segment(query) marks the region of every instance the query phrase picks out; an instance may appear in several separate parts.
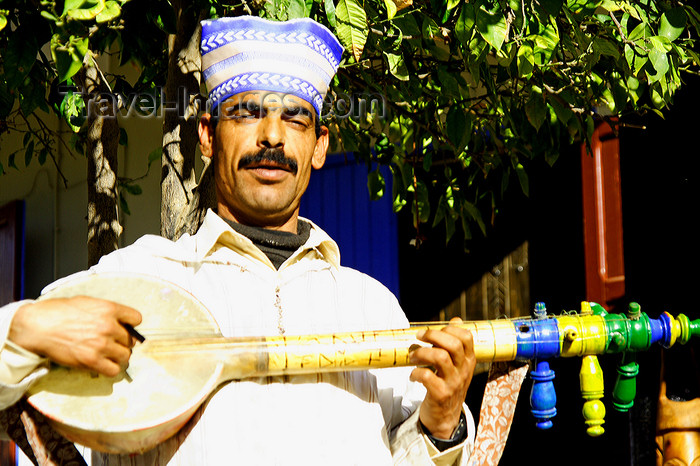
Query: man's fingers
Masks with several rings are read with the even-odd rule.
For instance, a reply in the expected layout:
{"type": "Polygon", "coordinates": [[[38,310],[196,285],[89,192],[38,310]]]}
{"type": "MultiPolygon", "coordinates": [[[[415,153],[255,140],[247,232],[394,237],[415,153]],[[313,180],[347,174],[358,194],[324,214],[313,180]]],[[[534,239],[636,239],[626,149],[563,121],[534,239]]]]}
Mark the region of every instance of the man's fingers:
{"type": "Polygon", "coordinates": [[[433,368],[437,371],[437,375],[445,377],[452,375],[456,370],[456,365],[453,360],[454,356],[452,355],[445,349],[436,347],[420,347],[411,352],[410,359],[411,363],[420,366],[429,366],[433,368]]]}
{"type": "Polygon", "coordinates": [[[423,333],[418,335],[419,340],[430,343],[435,347],[443,349],[452,357],[452,363],[456,366],[462,366],[466,361],[466,355],[471,353],[473,346],[471,332],[457,327],[448,326],[440,330],[434,330],[428,329],[423,333]]]}
{"type": "Polygon", "coordinates": [[[118,304],[116,304],[117,307],[115,316],[120,322],[131,325],[133,327],[139,325],[142,321],[142,316],[140,312],[130,307],[118,304]]]}
{"type": "Polygon", "coordinates": [[[108,377],[114,377],[120,374],[123,368],[123,366],[109,359],[103,359],[98,362],[90,367],[87,367],[87,369],[95,371],[99,373],[108,377]]]}
{"type": "Polygon", "coordinates": [[[110,345],[108,353],[104,354],[106,358],[113,361],[121,366],[126,366],[131,356],[131,349],[122,345],[118,344],[110,345]]]}
{"type": "Polygon", "coordinates": [[[416,367],[411,373],[409,377],[411,381],[418,382],[422,384],[430,391],[435,392],[444,385],[444,381],[435,373],[433,369],[429,367],[422,367],[416,367]]]}
{"type": "Polygon", "coordinates": [[[131,356],[131,349],[122,345],[117,342],[112,341],[104,344],[103,348],[85,352],[80,355],[76,355],[76,359],[79,361],[82,368],[98,372],[104,375],[111,377],[118,375],[124,369],[128,367],[128,363],[131,356]]]}

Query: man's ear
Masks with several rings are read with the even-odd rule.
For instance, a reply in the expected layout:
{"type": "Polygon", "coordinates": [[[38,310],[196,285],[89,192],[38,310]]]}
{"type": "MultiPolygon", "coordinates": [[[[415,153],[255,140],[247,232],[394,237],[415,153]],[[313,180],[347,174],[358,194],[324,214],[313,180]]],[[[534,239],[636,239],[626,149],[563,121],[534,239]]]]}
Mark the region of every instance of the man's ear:
{"type": "Polygon", "coordinates": [[[313,156],[312,159],[312,167],[315,169],[320,169],[324,165],[329,144],[329,132],[326,126],[320,126],[320,133],[318,138],[317,138],[313,156]]]}
{"type": "Polygon", "coordinates": [[[198,126],[198,131],[200,147],[203,156],[211,158],[214,154],[214,149],[213,147],[215,135],[215,128],[212,121],[212,116],[206,112],[200,118],[198,126]]]}

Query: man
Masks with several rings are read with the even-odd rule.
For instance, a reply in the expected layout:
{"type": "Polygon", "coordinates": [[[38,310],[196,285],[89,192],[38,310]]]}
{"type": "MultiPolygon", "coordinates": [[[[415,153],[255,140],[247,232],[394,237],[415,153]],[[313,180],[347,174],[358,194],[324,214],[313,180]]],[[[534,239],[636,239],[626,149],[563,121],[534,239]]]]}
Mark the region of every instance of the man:
{"type": "MultiPolygon", "coordinates": [[[[106,256],[87,273],[118,271],[152,274],[180,285],[199,298],[212,313],[225,336],[326,333],[337,331],[407,327],[408,323],[395,298],[377,282],[356,271],[340,267],[338,247],[319,227],[298,216],[301,197],[307,187],[311,170],[323,167],[328,147],[328,129],[318,123],[323,97],[339,63],[342,47],[328,30],[309,19],[278,23],[248,17],[204,21],[202,35],[203,70],[215,115],[203,114],[198,130],[202,154],[214,160],[218,212],[209,212],[197,234],[173,242],[149,235],[131,246],[106,256]]],[[[242,380],[223,385],[178,434],[140,456],[92,455],[92,464],[183,464],[187,465],[264,464],[378,465],[383,464],[466,464],[474,434],[473,420],[463,402],[475,367],[471,333],[453,326],[423,333],[419,338],[432,345],[413,351],[411,359],[418,367],[242,380]]],[[[5,309],[0,336],[7,335],[0,353],[0,407],[7,407],[21,397],[31,382],[45,373],[44,362],[50,360],[69,366],[87,368],[112,377],[127,365],[133,341],[123,324],[138,326],[142,316],[134,309],[97,299],[79,297],[70,299],[15,303],[5,309]]]]}

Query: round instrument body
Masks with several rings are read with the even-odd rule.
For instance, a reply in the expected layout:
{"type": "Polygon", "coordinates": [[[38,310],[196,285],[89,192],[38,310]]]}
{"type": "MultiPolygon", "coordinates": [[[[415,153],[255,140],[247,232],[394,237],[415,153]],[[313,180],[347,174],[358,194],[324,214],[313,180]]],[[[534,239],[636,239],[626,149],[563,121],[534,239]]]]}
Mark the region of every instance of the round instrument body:
{"type": "Polygon", "coordinates": [[[143,320],[137,329],[147,340],[134,346],[128,368],[117,376],[110,378],[87,371],[52,365],[50,372],[36,382],[29,391],[28,403],[47,417],[56,431],[72,441],[106,453],[132,453],[146,451],[176,433],[220,383],[223,366],[220,361],[191,354],[163,351],[148,351],[149,345],[175,337],[190,336],[221,336],[218,326],[206,308],[190,294],[179,287],[159,279],[140,275],[111,273],[83,275],[43,295],[40,299],[88,296],[109,300],[135,308],[141,312],[143,320]]]}

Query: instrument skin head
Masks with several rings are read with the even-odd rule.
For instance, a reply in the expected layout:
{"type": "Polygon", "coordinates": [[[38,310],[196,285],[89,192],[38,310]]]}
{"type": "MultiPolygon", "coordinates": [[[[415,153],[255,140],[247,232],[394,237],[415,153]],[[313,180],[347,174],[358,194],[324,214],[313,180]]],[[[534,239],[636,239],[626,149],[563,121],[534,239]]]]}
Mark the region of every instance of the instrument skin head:
{"type": "Polygon", "coordinates": [[[96,296],[122,303],[142,311],[144,318],[137,330],[146,337],[146,342],[135,346],[127,369],[115,377],[108,377],[81,370],[53,365],[49,373],[37,381],[29,390],[28,403],[47,417],[56,430],[70,440],[102,452],[113,453],[144,452],[177,432],[220,383],[223,365],[214,358],[180,355],[176,359],[168,352],[152,353],[146,350],[167,336],[162,329],[168,329],[169,336],[197,333],[203,336],[215,337],[220,335],[218,327],[206,308],[180,287],[156,278],[131,274],[101,274],[83,276],[45,294],[41,299],[81,295],[96,296]]]}

